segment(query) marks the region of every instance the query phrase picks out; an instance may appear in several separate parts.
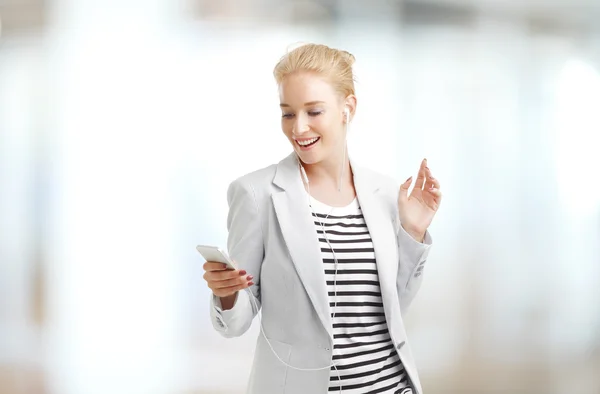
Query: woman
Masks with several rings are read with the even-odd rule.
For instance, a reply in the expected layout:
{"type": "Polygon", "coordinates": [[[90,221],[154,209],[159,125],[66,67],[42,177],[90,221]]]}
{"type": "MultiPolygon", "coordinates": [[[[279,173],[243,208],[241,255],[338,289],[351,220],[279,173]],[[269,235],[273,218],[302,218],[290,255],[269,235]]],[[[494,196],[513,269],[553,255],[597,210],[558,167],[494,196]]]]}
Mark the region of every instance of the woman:
{"type": "Polygon", "coordinates": [[[427,230],[441,202],[440,186],[423,159],[412,193],[408,195],[412,177],[398,187],[393,180],[359,166],[347,156],[346,131],[357,107],[352,68],[354,57],[347,52],[312,43],[300,47],[283,56],[273,71],[279,90],[283,132],[293,146],[293,152],[279,163],[240,177],[228,188],[228,252],[240,269],[227,271],[222,263],[206,262],[204,278],[212,291],[211,316],[215,329],[226,337],[237,337],[247,331],[258,310],[262,308],[261,334],[258,338],[248,392],[258,394],[341,392],[345,394],[370,393],[422,393],[403,323],[403,316],[421,284],[422,271],[432,242],[427,230]]]}

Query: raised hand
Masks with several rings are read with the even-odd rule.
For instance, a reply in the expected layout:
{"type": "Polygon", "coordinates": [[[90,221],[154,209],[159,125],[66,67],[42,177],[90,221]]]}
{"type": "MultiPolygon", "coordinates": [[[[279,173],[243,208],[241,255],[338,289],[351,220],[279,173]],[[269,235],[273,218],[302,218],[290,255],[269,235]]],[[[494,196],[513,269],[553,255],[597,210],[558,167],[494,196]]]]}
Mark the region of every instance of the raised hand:
{"type": "Polygon", "coordinates": [[[426,231],[430,225],[440,205],[442,197],[439,181],[433,177],[430,170],[427,166],[427,160],[423,159],[421,163],[415,185],[409,196],[408,191],[412,183],[412,176],[405,181],[400,187],[398,198],[398,207],[399,215],[402,227],[414,238],[421,243],[426,231]]]}

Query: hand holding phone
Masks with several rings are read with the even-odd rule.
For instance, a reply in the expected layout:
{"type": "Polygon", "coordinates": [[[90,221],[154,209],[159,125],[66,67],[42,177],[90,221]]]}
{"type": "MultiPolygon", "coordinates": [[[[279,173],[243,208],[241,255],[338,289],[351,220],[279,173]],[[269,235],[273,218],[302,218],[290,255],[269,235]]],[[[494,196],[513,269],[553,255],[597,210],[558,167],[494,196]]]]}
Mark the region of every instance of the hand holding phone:
{"type": "Polygon", "coordinates": [[[197,251],[209,262],[217,262],[222,263],[227,265],[229,269],[237,269],[233,260],[229,257],[227,253],[218,247],[214,246],[204,245],[197,245],[197,251]]]}
{"type": "Polygon", "coordinates": [[[223,309],[230,309],[233,305],[236,293],[254,284],[252,275],[247,275],[246,270],[238,270],[234,261],[228,256],[226,252],[215,246],[202,245],[198,245],[197,249],[206,260],[204,267],[205,272],[204,277],[209,287],[215,295],[221,298],[223,309]]]}

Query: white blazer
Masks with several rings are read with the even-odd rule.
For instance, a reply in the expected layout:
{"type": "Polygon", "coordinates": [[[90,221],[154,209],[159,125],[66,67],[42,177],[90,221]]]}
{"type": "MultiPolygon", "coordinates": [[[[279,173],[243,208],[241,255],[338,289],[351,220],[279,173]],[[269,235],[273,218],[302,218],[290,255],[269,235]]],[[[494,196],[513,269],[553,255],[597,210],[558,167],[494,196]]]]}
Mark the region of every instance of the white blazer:
{"type": "MultiPolygon", "coordinates": [[[[279,357],[287,363],[298,368],[311,369],[326,367],[332,363],[333,332],[325,276],[319,244],[301,175],[297,155],[293,153],[279,163],[243,176],[231,183],[228,189],[228,251],[239,267],[254,276],[255,285],[250,287],[258,308],[262,308],[262,322],[265,334],[279,357]]],[[[427,232],[424,243],[419,243],[406,233],[399,223],[397,204],[399,185],[393,179],[357,166],[351,161],[356,193],[373,242],[385,315],[390,335],[405,368],[418,393],[423,393],[403,323],[403,316],[421,285],[422,273],[431,245],[431,238],[427,232]]],[[[263,336],[259,333],[247,393],[253,394],[325,394],[328,390],[330,370],[300,371],[288,367],[277,359],[263,336]]],[[[247,291],[240,291],[232,309],[223,312],[218,297],[212,296],[210,314],[214,328],[225,337],[237,337],[247,331],[258,312],[247,291]]]]}

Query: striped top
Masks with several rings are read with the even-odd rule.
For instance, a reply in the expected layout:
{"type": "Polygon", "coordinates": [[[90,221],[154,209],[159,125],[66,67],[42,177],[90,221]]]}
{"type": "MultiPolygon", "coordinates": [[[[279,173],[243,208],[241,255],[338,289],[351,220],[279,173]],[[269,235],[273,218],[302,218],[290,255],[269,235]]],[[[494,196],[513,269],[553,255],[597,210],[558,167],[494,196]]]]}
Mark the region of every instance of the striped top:
{"type": "Polygon", "coordinates": [[[312,213],[320,245],[328,291],[332,318],[334,339],[333,361],[338,369],[331,367],[329,392],[348,394],[382,394],[412,393],[406,373],[389,334],[384,312],[372,240],[357,199],[347,206],[333,208],[311,197],[312,213]],[[338,261],[337,279],[334,286],[335,265],[331,249],[324,236],[321,221],[338,261]]]}

